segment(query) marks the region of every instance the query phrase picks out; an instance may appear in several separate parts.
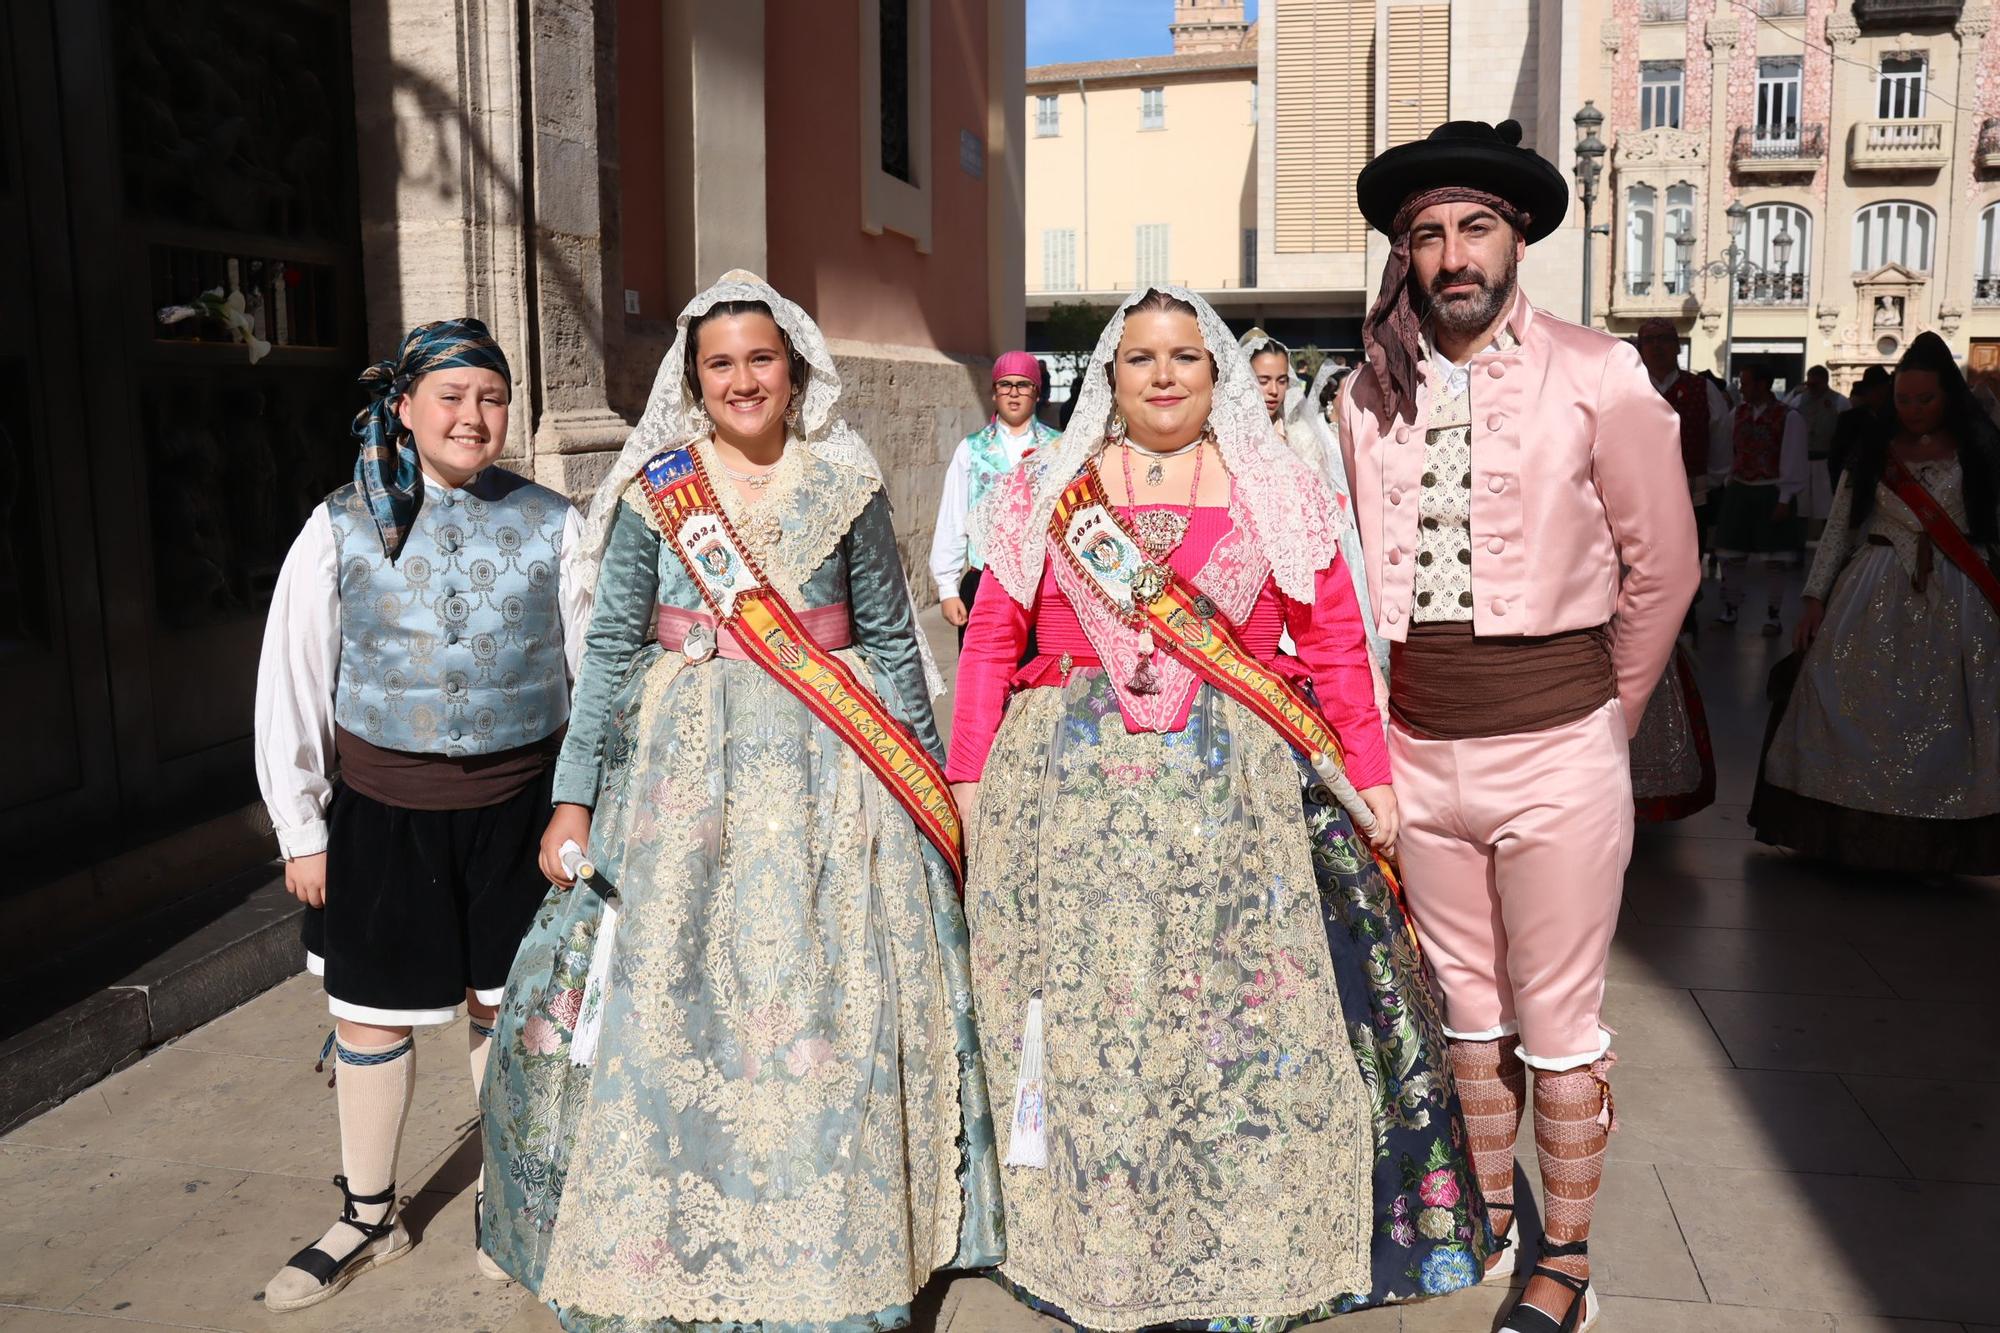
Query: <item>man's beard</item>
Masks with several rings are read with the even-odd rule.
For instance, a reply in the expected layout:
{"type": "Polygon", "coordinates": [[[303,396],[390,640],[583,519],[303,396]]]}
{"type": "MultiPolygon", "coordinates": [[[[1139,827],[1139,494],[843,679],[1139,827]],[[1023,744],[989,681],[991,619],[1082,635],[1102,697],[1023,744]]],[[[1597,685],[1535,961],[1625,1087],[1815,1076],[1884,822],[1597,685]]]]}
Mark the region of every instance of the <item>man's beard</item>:
{"type": "Polygon", "coordinates": [[[1435,331],[1456,336],[1475,334],[1487,328],[1507,307],[1515,294],[1518,264],[1510,252],[1498,277],[1488,277],[1473,268],[1438,272],[1418,303],[1435,331]],[[1476,281],[1480,290],[1470,295],[1445,297],[1440,294],[1445,287],[1476,281]]]}

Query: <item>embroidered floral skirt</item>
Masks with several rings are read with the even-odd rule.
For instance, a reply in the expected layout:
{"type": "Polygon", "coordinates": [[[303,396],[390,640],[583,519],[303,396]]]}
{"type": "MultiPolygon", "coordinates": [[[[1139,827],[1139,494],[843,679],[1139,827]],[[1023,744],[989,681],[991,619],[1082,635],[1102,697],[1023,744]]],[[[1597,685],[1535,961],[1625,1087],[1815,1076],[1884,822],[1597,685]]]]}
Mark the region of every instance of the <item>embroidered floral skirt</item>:
{"type": "Polygon", "coordinates": [[[619,896],[614,938],[586,996],[605,906],[589,887],[550,893],[514,964],[484,1089],[485,1249],[551,1306],[571,1333],[666,1333],[683,1330],[874,1330],[906,1327],[911,1299],[936,1267],[990,1265],[1002,1252],[992,1129],[972,1016],[965,923],[949,870],[855,753],[754,664],[717,659],[694,668],[650,648],[615,700],[590,851],[619,896]],[[585,1066],[571,1059],[579,1030],[594,1047],[585,1066]]]}
{"type": "Polygon", "coordinates": [[[984,771],[967,901],[974,940],[974,986],[1004,1155],[1028,998],[1042,992],[1048,1168],[1002,1167],[1009,1245],[998,1279],[1030,1305],[1085,1328],[1278,1329],[1392,1297],[1447,1291],[1476,1282],[1487,1240],[1432,996],[1386,884],[1339,810],[1302,806],[1303,764],[1261,721],[1204,686],[1185,729],[1174,735],[1127,733],[1101,670],[1015,698],[984,771]]]}

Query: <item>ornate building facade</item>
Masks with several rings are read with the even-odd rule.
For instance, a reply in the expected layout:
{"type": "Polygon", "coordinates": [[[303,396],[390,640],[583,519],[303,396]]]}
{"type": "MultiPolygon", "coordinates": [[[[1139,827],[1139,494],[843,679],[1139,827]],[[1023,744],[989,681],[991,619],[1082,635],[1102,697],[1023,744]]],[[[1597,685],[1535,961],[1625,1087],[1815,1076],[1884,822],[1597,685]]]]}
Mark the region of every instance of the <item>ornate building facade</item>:
{"type": "Polygon", "coordinates": [[[1602,68],[1595,83],[1605,91],[1610,234],[1598,240],[1594,307],[1611,330],[1627,333],[1648,316],[1668,316],[1682,328],[1693,367],[1720,370],[1733,324],[1733,358],[1765,360],[1780,377],[1795,383],[1809,365],[1825,363],[1840,388],[1871,364],[1892,364],[1916,333],[1935,330],[1980,371],[2000,364],[2000,35],[1984,0],[1753,0],[1610,0],[1601,24],[1602,68]]]}

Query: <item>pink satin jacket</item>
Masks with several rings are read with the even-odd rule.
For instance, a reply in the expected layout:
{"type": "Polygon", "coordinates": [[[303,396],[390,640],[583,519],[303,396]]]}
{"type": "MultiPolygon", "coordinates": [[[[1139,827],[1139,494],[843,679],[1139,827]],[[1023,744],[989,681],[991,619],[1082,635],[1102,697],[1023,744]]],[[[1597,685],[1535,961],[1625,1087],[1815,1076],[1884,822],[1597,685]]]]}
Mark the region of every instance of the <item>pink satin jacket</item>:
{"type": "MultiPolygon", "coordinates": [[[[1542,635],[1610,623],[1618,693],[1629,729],[1636,729],[1700,580],[1696,535],[1681,457],[1679,426],[1674,409],[1653,388],[1635,350],[1615,337],[1541,313],[1521,294],[1508,321],[1517,343],[1510,350],[1487,349],[1471,358],[1472,456],[1471,534],[1475,632],[1481,636],[1542,635]]],[[[1433,365],[1424,358],[1413,422],[1390,417],[1372,367],[1365,366],[1347,380],[1341,396],[1341,436],[1379,631],[1390,642],[1406,639],[1412,607],[1420,495],[1433,365]]]]}

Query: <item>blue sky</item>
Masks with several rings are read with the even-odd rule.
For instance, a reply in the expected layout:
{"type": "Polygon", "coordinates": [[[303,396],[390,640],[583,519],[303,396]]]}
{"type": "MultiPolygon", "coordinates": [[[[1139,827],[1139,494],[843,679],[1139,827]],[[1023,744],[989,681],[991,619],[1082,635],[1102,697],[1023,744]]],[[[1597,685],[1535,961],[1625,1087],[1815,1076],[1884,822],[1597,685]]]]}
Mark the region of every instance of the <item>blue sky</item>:
{"type": "MultiPolygon", "coordinates": [[[[1174,9],[1173,0],[1026,0],[1027,58],[1028,65],[1166,54],[1172,49],[1169,28],[1174,9]]],[[[1258,11],[1257,0],[1247,0],[1247,17],[1254,21],[1258,11]]]]}

